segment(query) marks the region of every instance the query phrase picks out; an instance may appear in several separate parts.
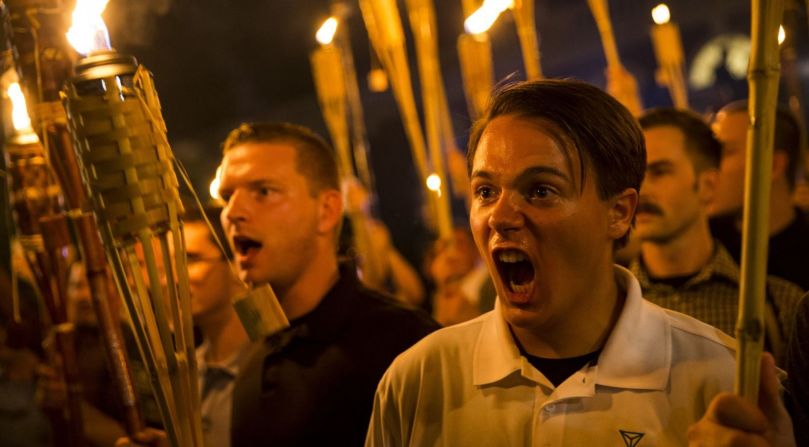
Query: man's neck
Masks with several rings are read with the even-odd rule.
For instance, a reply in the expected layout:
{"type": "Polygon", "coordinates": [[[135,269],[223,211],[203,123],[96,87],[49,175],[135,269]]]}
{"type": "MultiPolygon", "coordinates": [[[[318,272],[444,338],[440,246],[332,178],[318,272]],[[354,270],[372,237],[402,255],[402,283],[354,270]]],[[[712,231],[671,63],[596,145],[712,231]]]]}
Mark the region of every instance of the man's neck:
{"type": "Polygon", "coordinates": [[[248,337],[235,311],[229,305],[222,313],[222,317],[208,322],[200,323],[199,326],[203,336],[209,343],[207,362],[211,363],[221,363],[226,361],[248,342],[248,337]]]}
{"type": "Polygon", "coordinates": [[[536,356],[546,358],[568,358],[584,355],[602,348],[610,334],[623,308],[626,292],[617,286],[614,267],[610,264],[606,270],[587,276],[587,288],[583,287],[575,309],[569,309],[568,315],[560,316],[559,321],[550,323],[543,328],[521,328],[511,325],[512,332],[527,353],[536,356]]]}
{"type": "Polygon", "coordinates": [[[665,243],[647,242],[641,242],[641,258],[650,276],[656,278],[667,278],[694,274],[700,271],[711,259],[714,249],[714,244],[707,221],[703,218],[676,238],[665,243]]]}
{"type": "Polygon", "coordinates": [[[337,257],[333,250],[320,250],[318,254],[311,259],[306,268],[290,288],[283,290],[277,290],[279,301],[288,319],[292,320],[300,317],[314,310],[337,281],[339,276],[337,257]]]}

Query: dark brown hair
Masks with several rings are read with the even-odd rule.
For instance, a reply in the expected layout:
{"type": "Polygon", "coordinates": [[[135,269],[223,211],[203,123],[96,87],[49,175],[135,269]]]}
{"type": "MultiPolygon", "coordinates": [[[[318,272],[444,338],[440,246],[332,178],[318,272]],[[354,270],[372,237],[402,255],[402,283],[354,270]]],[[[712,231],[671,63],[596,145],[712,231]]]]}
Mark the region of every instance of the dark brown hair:
{"type": "Polygon", "coordinates": [[[686,150],[697,174],[705,169],[718,168],[721,155],[722,146],[705,120],[694,112],[669,108],[655,108],[647,111],[639,118],[639,122],[644,131],[654,127],[669,126],[676,128],[685,136],[686,150]]]}
{"type": "MultiPolygon", "coordinates": [[[[583,183],[587,165],[592,167],[599,196],[604,201],[629,188],[639,190],[645,173],[646,155],[643,134],[637,122],[626,108],[609,95],[596,87],[579,81],[569,80],[541,80],[521,82],[505,85],[494,92],[488,109],[484,116],[475,123],[470,134],[467,163],[470,175],[473,160],[482,134],[489,122],[500,116],[509,115],[551,124],[561,132],[564,139],[560,144],[572,146],[581,161],[583,183]]],[[[616,241],[616,248],[625,245],[629,234],[616,241]]]]}

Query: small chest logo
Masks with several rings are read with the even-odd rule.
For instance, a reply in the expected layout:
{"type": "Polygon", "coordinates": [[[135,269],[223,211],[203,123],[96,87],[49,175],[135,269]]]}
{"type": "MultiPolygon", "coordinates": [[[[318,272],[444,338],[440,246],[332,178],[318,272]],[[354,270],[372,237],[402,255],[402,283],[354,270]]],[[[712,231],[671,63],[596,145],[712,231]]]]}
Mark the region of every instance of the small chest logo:
{"type": "Polygon", "coordinates": [[[636,432],[622,430],[618,429],[621,435],[626,447],[636,447],[644,435],[644,433],[636,432]]]}

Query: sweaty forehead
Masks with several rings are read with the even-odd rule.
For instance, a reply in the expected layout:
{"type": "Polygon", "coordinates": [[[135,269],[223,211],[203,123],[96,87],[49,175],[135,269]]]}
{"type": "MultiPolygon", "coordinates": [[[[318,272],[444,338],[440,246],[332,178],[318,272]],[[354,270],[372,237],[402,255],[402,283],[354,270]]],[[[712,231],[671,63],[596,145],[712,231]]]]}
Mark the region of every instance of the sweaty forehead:
{"type": "Polygon", "coordinates": [[[510,170],[519,170],[536,165],[555,165],[558,169],[567,173],[577,184],[580,180],[581,160],[573,142],[554,124],[546,120],[509,115],[494,118],[483,131],[472,164],[472,175],[498,168],[510,170]]]}

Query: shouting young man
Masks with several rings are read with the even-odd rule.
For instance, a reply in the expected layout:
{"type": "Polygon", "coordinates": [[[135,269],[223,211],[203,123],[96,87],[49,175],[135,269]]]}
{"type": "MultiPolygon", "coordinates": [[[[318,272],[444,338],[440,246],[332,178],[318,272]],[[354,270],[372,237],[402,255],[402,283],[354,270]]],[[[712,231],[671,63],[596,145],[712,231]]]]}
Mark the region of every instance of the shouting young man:
{"type": "Polygon", "coordinates": [[[701,417],[714,395],[733,386],[734,343],[718,331],[690,317],[663,309],[643,299],[639,284],[629,271],[614,265],[614,251],[626,240],[636,209],[646,163],[644,140],[638,124],[624,107],[601,90],[580,82],[548,80],[513,84],[494,93],[488,113],[474,126],[469,145],[469,169],[473,198],[470,221],[476,243],[492,275],[499,298],[494,310],[472,321],[438,331],[397,357],[379,384],[366,446],[479,445],[624,445],[636,447],[685,444],[688,426],[701,417]]]}

